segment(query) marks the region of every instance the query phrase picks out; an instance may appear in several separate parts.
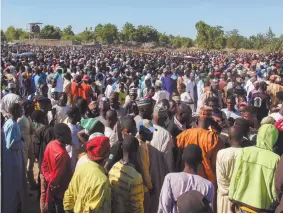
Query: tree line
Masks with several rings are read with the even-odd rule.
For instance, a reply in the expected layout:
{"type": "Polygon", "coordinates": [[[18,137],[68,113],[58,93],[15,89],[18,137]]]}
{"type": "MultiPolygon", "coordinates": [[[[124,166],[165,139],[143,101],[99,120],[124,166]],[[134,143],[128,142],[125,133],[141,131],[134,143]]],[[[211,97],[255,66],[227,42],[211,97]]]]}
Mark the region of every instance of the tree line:
{"type": "MultiPolygon", "coordinates": [[[[283,47],[283,34],[277,38],[270,27],[265,33],[260,33],[248,37],[242,36],[236,28],[225,33],[222,26],[212,26],[202,21],[198,21],[195,25],[197,36],[195,40],[188,37],[175,36],[160,32],[154,27],[147,25],[143,25],[135,26],[127,21],[120,31],[117,26],[109,23],[104,25],[99,24],[93,28],[91,27],[86,27],[84,31],[77,34],[74,33],[71,25],[69,25],[63,29],[52,25],[45,25],[40,32],[40,38],[47,39],[77,40],[83,42],[90,42],[97,41],[104,44],[120,44],[139,43],[137,44],[146,43],[154,43],[161,47],[181,48],[182,47],[187,48],[195,46],[201,48],[208,49],[206,50],[215,49],[232,48],[237,50],[241,48],[248,49],[263,49],[266,51],[276,51],[283,47]]],[[[1,29],[1,37],[2,41],[6,40],[8,41],[29,39],[29,33],[20,28],[16,28],[10,25],[4,33],[1,29]]]]}

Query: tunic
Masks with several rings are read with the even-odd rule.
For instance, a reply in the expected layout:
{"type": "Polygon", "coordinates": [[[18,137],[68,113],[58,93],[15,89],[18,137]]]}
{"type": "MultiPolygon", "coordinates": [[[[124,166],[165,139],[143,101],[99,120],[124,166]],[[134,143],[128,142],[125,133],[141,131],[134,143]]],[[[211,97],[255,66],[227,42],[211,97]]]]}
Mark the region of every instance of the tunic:
{"type": "Polygon", "coordinates": [[[18,206],[21,202],[21,211],[24,212],[25,208],[25,200],[27,197],[27,193],[26,172],[24,162],[23,152],[24,144],[21,140],[20,128],[16,122],[10,119],[5,122],[3,129],[2,136],[2,171],[2,208],[1,212],[17,212],[18,206]]]}
{"type": "Polygon", "coordinates": [[[199,191],[201,193],[205,196],[208,201],[212,202],[214,197],[214,187],[212,183],[198,175],[189,174],[184,172],[179,172],[181,173],[170,173],[165,177],[160,196],[158,212],[161,213],[177,213],[177,203],[176,203],[179,196],[188,191],[193,190],[199,191]]]}
{"type": "Polygon", "coordinates": [[[153,139],[148,145],[150,160],[150,173],[154,190],[151,196],[151,201],[150,212],[157,212],[160,193],[165,176],[169,173],[173,171],[174,160],[173,159],[173,142],[171,134],[166,130],[160,126],[153,124],[154,128],[157,130],[153,132],[153,139]]]}
{"type": "Polygon", "coordinates": [[[220,213],[230,213],[231,202],[229,201],[228,194],[229,187],[233,172],[237,156],[242,150],[242,148],[237,148],[231,147],[229,148],[220,150],[217,155],[216,167],[217,183],[218,187],[217,198],[217,212],[220,213]]]}
{"type": "Polygon", "coordinates": [[[109,213],[111,212],[111,187],[108,179],[105,173],[103,168],[94,161],[90,161],[77,169],[73,176],[68,188],[65,193],[63,202],[64,210],[72,210],[76,213],[88,212],[109,213]]]}

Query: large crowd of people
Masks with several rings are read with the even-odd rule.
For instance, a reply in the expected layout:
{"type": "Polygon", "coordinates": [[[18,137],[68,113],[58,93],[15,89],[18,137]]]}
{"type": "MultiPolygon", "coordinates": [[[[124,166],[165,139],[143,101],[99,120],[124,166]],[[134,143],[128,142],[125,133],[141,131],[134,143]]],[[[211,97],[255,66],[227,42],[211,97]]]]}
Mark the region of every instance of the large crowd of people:
{"type": "Polygon", "coordinates": [[[16,46],[4,47],[1,51],[1,91],[2,197],[2,212],[25,212],[28,206],[27,201],[30,190],[38,190],[38,198],[41,212],[128,212],[137,213],[216,212],[220,213],[241,212],[283,212],[283,157],[280,158],[283,153],[283,53],[261,54],[245,54],[207,51],[198,51],[187,53],[178,53],[165,50],[148,53],[112,48],[99,49],[79,46],[64,47],[33,46],[20,44],[16,46]],[[38,166],[39,176],[35,177],[35,170],[38,166]]]}

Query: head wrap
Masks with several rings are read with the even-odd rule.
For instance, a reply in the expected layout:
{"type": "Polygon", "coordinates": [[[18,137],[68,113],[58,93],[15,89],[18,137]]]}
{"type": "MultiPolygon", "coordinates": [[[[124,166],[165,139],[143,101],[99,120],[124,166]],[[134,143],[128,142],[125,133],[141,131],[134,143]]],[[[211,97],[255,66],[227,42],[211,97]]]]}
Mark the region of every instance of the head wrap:
{"type": "Polygon", "coordinates": [[[106,158],[108,158],[110,151],[110,147],[109,138],[104,136],[98,136],[93,138],[86,143],[86,148],[87,154],[90,159],[94,161],[102,160],[106,158]]]}
{"type": "Polygon", "coordinates": [[[98,132],[94,132],[96,133],[91,134],[88,139],[89,141],[94,138],[96,137],[103,136],[105,135],[103,134],[98,132]]]}
{"type": "Polygon", "coordinates": [[[86,134],[90,134],[89,133],[90,130],[94,130],[96,126],[103,124],[98,120],[94,118],[88,118],[86,119],[82,119],[81,121],[81,125],[85,130],[86,134]]]}
{"type": "Polygon", "coordinates": [[[166,106],[161,103],[157,103],[154,107],[153,114],[154,115],[161,117],[166,117],[168,114],[168,110],[170,110],[166,107],[168,106],[166,106]]]}

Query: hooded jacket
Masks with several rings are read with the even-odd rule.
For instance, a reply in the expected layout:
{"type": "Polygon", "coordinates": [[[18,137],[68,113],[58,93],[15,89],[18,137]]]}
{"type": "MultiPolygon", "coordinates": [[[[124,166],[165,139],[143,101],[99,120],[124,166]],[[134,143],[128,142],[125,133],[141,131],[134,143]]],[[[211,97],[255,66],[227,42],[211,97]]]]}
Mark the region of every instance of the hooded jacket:
{"type": "Polygon", "coordinates": [[[267,212],[274,211],[276,207],[274,207],[276,200],[275,186],[274,181],[275,173],[280,157],[273,152],[273,147],[277,140],[279,132],[272,124],[263,124],[258,131],[256,146],[248,147],[244,148],[237,158],[233,174],[229,188],[229,198],[232,202],[249,208],[257,212],[267,212]]]}

